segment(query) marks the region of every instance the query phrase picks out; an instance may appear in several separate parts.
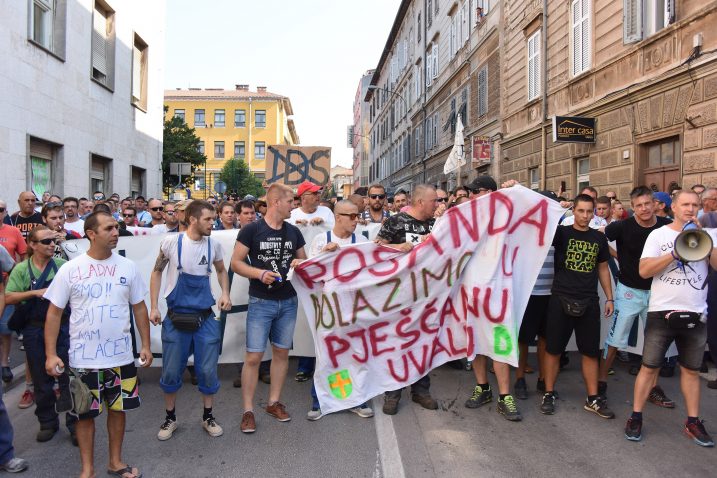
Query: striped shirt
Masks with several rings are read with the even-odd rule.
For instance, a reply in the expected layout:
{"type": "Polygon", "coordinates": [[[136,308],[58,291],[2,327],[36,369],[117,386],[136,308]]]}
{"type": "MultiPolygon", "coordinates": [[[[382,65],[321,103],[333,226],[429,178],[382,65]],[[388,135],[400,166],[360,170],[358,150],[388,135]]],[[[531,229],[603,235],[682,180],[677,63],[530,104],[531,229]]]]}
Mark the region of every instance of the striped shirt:
{"type": "Polygon", "coordinates": [[[554,247],[551,246],[546,257],[532,291],[531,295],[538,295],[542,296],[551,295],[551,291],[554,275],[554,247]]]}

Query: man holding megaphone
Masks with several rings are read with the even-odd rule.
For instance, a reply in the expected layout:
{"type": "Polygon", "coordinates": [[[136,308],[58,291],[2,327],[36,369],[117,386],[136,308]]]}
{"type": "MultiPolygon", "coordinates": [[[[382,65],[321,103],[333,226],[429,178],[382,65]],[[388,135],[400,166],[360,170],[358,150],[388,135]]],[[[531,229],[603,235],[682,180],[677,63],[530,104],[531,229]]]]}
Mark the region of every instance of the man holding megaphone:
{"type": "Polygon", "coordinates": [[[713,247],[716,238],[705,232],[695,223],[700,205],[700,197],[691,190],[683,190],[676,193],[672,201],[674,222],[651,232],[645,244],[639,266],[639,274],[644,278],[652,278],[651,291],[645,332],[642,365],[635,382],[633,412],[626,425],[625,435],[628,440],[639,441],[642,437],[642,411],[666,352],[672,341],[676,341],[681,369],[681,388],[684,396],[688,417],[683,431],[699,445],[711,448],[715,444],[699,418],[700,380],[698,373],[701,366],[706,343],[707,331],[704,319],[707,308],[707,291],[704,287],[708,271],[708,260],[712,267],[717,267],[717,254],[713,247]]]}

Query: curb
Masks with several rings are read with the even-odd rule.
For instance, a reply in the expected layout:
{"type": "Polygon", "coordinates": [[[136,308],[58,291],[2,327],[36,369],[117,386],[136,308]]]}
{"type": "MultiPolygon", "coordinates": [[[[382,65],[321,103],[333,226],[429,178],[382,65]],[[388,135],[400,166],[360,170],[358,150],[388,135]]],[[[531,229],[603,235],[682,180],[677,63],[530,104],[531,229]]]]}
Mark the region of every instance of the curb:
{"type": "Polygon", "coordinates": [[[3,383],[3,394],[6,393],[15,387],[19,382],[24,381],[25,373],[25,367],[26,363],[24,361],[22,364],[15,366],[12,370],[13,375],[13,379],[8,383],[3,383]]]}

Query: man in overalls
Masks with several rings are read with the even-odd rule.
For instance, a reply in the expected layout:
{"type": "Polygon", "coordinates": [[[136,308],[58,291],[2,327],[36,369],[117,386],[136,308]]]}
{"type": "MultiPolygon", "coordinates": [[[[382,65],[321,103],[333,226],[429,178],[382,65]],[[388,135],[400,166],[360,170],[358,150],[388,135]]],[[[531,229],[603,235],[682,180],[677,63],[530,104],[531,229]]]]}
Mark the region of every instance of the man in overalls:
{"type": "Polygon", "coordinates": [[[212,414],[213,398],[220,386],[217,374],[217,367],[221,343],[221,322],[212,309],[215,304],[210,285],[211,263],[215,267],[222,293],[218,303],[221,310],[231,310],[228,275],[224,265],[222,249],[218,241],[210,241],[210,236],[216,217],[215,209],[207,201],[192,201],[186,209],[187,229],[184,233],[169,235],[162,241],[159,254],[150,279],[150,298],[151,302],[150,321],[156,326],[161,320],[158,303],[163,271],[168,264],[164,297],[167,301],[168,313],[162,324],[163,365],[160,385],[165,395],[166,418],[158,433],[158,440],[169,440],[178,426],[175,409],[176,395],[182,384],[182,375],[192,350],[194,355],[194,366],[204,407],[202,425],[209,435],[215,437],[222,435],[223,431],[212,414]]]}

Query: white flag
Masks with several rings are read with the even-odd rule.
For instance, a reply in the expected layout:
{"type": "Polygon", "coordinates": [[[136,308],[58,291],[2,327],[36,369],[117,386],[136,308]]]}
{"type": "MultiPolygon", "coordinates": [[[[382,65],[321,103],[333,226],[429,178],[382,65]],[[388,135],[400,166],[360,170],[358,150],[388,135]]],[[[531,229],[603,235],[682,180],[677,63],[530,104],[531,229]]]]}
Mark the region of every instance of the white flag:
{"type": "Polygon", "coordinates": [[[466,164],[464,149],[464,139],[463,130],[464,130],[460,114],[459,113],[456,123],[456,129],[453,147],[448,157],[444,166],[444,174],[448,174],[459,169],[466,164]]]}

